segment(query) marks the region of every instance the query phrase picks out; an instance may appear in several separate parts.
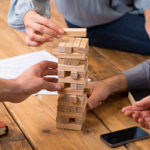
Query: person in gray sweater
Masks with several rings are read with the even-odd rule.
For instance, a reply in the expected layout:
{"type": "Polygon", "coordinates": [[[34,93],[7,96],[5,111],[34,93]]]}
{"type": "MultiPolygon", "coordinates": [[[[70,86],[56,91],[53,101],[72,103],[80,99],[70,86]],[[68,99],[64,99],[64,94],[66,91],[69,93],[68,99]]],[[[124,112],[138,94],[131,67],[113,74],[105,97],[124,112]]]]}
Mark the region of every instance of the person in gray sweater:
{"type": "MultiPolygon", "coordinates": [[[[84,27],[88,28],[88,37],[91,45],[106,48],[121,50],[143,54],[150,55],[150,43],[149,39],[150,35],[150,0],[55,0],[55,4],[60,13],[63,15],[69,27],[77,28],[84,27]]],[[[50,13],[49,0],[11,0],[10,9],[8,16],[8,21],[9,25],[15,29],[26,32],[26,41],[27,45],[32,46],[38,46],[46,42],[50,42],[57,38],[61,38],[61,34],[63,34],[63,30],[60,26],[53,22],[50,17],[50,13]],[[45,37],[44,34],[50,35],[45,37]]]]}
{"type": "MultiPolygon", "coordinates": [[[[146,61],[132,68],[114,76],[104,80],[100,81],[93,82],[89,83],[89,85],[92,89],[92,93],[88,100],[88,107],[89,109],[93,109],[97,107],[102,104],[102,102],[106,100],[111,94],[116,93],[128,91],[133,90],[150,90],[150,60],[146,60],[146,61]]],[[[149,129],[150,129],[150,96],[148,96],[135,103],[134,105],[128,106],[122,109],[122,111],[126,116],[131,117],[136,121],[140,123],[141,126],[146,128],[149,129]]]]}

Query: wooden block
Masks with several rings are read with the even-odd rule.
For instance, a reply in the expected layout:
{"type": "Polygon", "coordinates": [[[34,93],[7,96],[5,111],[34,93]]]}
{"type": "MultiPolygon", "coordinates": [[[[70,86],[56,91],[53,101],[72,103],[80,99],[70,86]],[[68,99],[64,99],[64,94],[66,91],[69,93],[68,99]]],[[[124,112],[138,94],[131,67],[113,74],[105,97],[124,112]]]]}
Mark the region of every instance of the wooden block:
{"type": "Polygon", "coordinates": [[[78,95],[78,99],[80,103],[83,103],[85,98],[85,96],[81,96],[83,95],[79,96],[78,95]]]}
{"type": "Polygon", "coordinates": [[[60,78],[64,78],[65,76],[65,71],[58,71],[58,77],[60,78]]]}
{"type": "Polygon", "coordinates": [[[86,28],[64,28],[64,36],[77,37],[86,37],[86,28]]]}
{"type": "MultiPolygon", "coordinates": [[[[83,113],[79,113],[71,112],[59,112],[58,110],[57,115],[59,116],[71,118],[78,118],[83,119],[83,113]]],[[[73,109],[72,111],[74,111],[73,109]]]]}
{"type": "Polygon", "coordinates": [[[75,38],[69,38],[65,45],[65,53],[70,53],[71,54],[73,49],[72,48],[73,43],[74,39],[75,38]]]}
{"type": "Polygon", "coordinates": [[[72,79],[71,76],[66,76],[68,77],[60,78],[59,77],[58,82],[63,83],[69,83],[80,84],[84,84],[85,85],[87,81],[86,78],[80,78],[77,80],[72,79]]]}
{"type": "Polygon", "coordinates": [[[77,107],[76,110],[77,113],[82,113],[83,112],[83,108],[81,107],[77,107]]]}
{"type": "Polygon", "coordinates": [[[76,113],[77,111],[77,110],[75,106],[70,106],[69,111],[69,112],[76,113]]]}
{"type": "Polygon", "coordinates": [[[61,41],[58,47],[58,52],[60,53],[64,53],[65,52],[65,48],[66,42],[64,40],[62,43],[61,41]]]}
{"type": "Polygon", "coordinates": [[[78,124],[71,124],[70,122],[70,124],[56,123],[56,127],[60,129],[64,129],[77,130],[78,131],[82,129],[82,125],[78,124]]]}
{"type": "Polygon", "coordinates": [[[59,58],[72,59],[85,60],[85,58],[88,56],[84,55],[78,53],[74,53],[70,54],[62,53],[62,55],[60,55],[61,53],[56,52],[53,54],[59,56],[59,58]]]}
{"type": "Polygon", "coordinates": [[[81,107],[85,106],[85,101],[84,100],[85,94],[81,96],[77,95],[63,94],[61,94],[65,96],[64,97],[60,97],[59,95],[58,101],[58,105],[73,106],[83,106],[81,107]]]}
{"type": "Polygon", "coordinates": [[[75,95],[71,95],[70,98],[71,102],[73,103],[77,103],[77,96],[75,95]]]}
{"type": "Polygon", "coordinates": [[[73,72],[71,71],[81,72],[85,72],[86,68],[86,65],[81,65],[77,66],[69,65],[58,64],[58,70],[61,71],[69,71],[73,72]]]}
{"type": "Polygon", "coordinates": [[[59,105],[58,104],[57,109],[59,112],[69,112],[69,110],[67,106],[59,105]]]}
{"type": "Polygon", "coordinates": [[[78,124],[82,124],[82,120],[77,118],[76,117],[75,123],[78,124]]]}
{"type": "Polygon", "coordinates": [[[68,59],[62,58],[58,58],[58,62],[59,64],[70,65],[75,65],[76,66],[80,64],[80,61],[81,62],[82,62],[81,64],[85,64],[83,62],[85,60],[79,61],[81,60],[73,59],[68,59]]]}
{"type": "Polygon", "coordinates": [[[79,49],[84,51],[84,52],[88,52],[89,48],[89,42],[88,38],[82,38],[82,40],[80,44],[79,49]],[[85,51],[86,49],[88,51],[85,51]]]}
{"type": "Polygon", "coordinates": [[[77,49],[78,51],[82,38],[75,38],[75,39],[72,46],[73,48],[73,52],[76,52],[77,49]]]}
{"type": "Polygon", "coordinates": [[[85,86],[84,84],[78,84],[77,89],[80,90],[84,90],[85,86]]]}
{"type": "Polygon", "coordinates": [[[78,72],[79,79],[80,78],[85,78],[86,74],[86,72],[78,72]]]}
{"type": "Polygon", "coordinates": [[[77,90],[78,89],[78,85],[73,83],[71,83],[71,86],[70,86],[72,90],[77,90]]]}
{"type": "Polygon", "coordinates": [[[71,72],[71,75],[72,79],[77,80],[78,78],[78,72],[71,72]]]}
{"type": "Polygon", "coordinates": [[[63,90],[57,92],[60,94],[64,94],[77,95],[83,95],[84,93],[84,91],[82,90],[73,90],[70,88],[64,88],[66,89],[61,89],[63,90]]]}
{"type": "Polygon", "coordinates": [[[65,117],[60,116],[62,117],[58,116],[56,119],[56,121],[64,124],[68,124],[69,122],[69,118],[65,117]]]}

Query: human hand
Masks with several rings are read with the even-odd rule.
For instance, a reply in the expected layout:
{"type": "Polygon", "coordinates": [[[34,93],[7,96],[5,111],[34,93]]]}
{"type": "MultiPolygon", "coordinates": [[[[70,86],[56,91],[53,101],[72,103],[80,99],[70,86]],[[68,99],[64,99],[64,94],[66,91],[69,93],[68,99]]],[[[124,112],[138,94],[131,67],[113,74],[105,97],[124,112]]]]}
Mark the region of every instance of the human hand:
{"type": "Polygon", "coordinates": [[[48,61],[43,61],[39,63],[34,65],[28,69],[22,74],[17,78],[16,77],[15,81],[19,88],[19,91],[17,95],[14,94],[13,98],[12,96],[11,98],[11,102],[20,102],[24,100],[32,94],[33,94],[43,89],[45,89],[49,91],[57,91],[61,89],[61,86],[57,83],[58,79],[57,78],[45,77],[48,75],[56,75],[57,73],[57,63],[48,61]]]}
{"type": "Polygon", "coordinates": [[[144,13],[145,17],[145,29],[150,39],[150,9],[146,9],[144,13]]]}
{"type": "Polygon", "coordinates": [[[150,96],[148,96],[144,98],[138,102],[137,102],[133,105],[125,107],[122,109],[122,113],[123,111],[125,115],[132,118],[137,122],[143,127],[149,129],[150,129],[150,96]]]}
{"type": "Polygon", "coordinates": [[[122,74],[118,74],[116,75],[101,81],[98,81],[89,83],[89,87],[91,87],[92,91],[92,93],[88,100],[88,109],[93,109],[97,107],[105,100],[106,100],[108,96],[114,93],[121,92],[122,92],[126,91],[127,87],[127,82],[126,77],[122,74]]]}
{"type": "Polygon", "coordinates": [[[95,108],[102,104],[103,101],[106,100],[109,95],[109,89],[107,85],[104,81],[96,81],[94,82],[89,82],[88,86],[92,89],[92,92],[88,100],[87,107],[88,105],[88,109],[90,109],[90,110],[95,108]]]}
{"type": "Polygon", "coordinates": [[[34,11],[31,11],[27,12],[23,19],[23,22],[26,28],[26,38],[25,36],[26,44],[29,46],[35,46],[33,47],[39,46],[46,42],[52,42],[54,38],[61,38],[61,36],[64,32],[62,28],[57,25],[49,19],[39,15],[39,14],[34,11]],[[47,36],[44,36],[45,35],[47,36]]]}

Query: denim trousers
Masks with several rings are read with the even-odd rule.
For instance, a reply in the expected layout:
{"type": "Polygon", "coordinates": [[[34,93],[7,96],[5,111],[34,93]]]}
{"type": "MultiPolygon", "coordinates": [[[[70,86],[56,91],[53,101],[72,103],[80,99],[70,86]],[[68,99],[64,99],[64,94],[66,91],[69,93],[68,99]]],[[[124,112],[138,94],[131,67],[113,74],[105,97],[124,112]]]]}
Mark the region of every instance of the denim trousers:
{"type": "MultiPolygon", "coordinates": [[[[126,15],[115,21],[107,24],[91,27],[87,29],[87,36],[89,39],[89,44],[92,46],[96,46],[98,47],[110,49],[123,51],[137,53],[146,55],[150,55],[150,40],[146,32],[145,27],[145,20],[143,15],[139,15],[127,14],[126,15]]],[[[68,27],[73,28],[80,28],[80,27],[71,23],[66,20],[68,27]]]]}

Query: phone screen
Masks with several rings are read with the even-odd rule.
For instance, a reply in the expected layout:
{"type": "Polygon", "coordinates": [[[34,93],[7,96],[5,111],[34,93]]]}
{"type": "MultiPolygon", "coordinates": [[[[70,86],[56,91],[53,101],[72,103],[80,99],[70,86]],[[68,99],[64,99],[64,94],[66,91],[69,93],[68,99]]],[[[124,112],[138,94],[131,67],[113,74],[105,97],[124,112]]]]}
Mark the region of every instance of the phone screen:
{"type": "Polygon", "coordinates": [[[104,134],[100,136],[103,141],[110,146],[113,147],[119,146],[129,142],[135,141],[141,139],[145,139],[143,138],[149,137],[149,134],[145,131],[142,129],[138,127],[134,127],[126,129],[113,132],[106,134],[104,134]]]}

